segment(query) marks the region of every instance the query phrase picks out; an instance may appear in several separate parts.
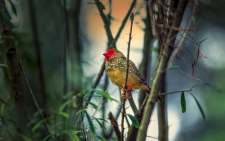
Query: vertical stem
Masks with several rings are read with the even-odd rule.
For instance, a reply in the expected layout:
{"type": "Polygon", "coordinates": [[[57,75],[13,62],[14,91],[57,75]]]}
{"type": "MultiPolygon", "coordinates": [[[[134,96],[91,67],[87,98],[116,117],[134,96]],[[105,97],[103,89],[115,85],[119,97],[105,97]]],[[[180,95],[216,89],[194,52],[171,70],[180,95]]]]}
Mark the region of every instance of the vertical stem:
{"type": "MultiPolygon", "coordinates": [[[[152,84],[152,88],[150,96],[148,96],[148,101],[147,99],[146,107],[144,110],[143,119],[140,125],[138,132],[137,140],[140,141],[144,141],[146,140],[147,130],[150,120],[155,103],[157,99],[161,84],[162,84],[162,80],[164,79],[163,74],[165,73],[164,71],[167,66],[169,59],[170,58],[174,48],[173,46],[175,42],[175,38],[173,39],[174,36],[177,36],[178,33],[179,32],[172,29],[171,28],[168,34],[166,42],[167,44],[163,47],[159,57],[159,60],[157,66],[152,84]]],[[[184,12],[188,3],[188,1],[184,0],[178,0],[174,2],[174,5],[171,5],[171,8],[173,8],[177,10],[176,16],[171,25],[173,27],[178,27],[179,29],[183,16],[184,12]]]]}
{"type": "MultiPolygon", "coordinates": [[[[166,96],[159,96],[161,97],[161,101],[159,101],[157,107],[158,105],[158,121],[159,131],[158,140],[161,141],[168,141],[168,131],[167,116],[166,100],[166,96]]],[[[166,83],[165,78],[162,83],[161,90],[160,92],[163,93],[166,91],[166,83]]]]}
{"type": "MultiPolygon", "coordinates": [[[[68,85],[67,72],[67,50],[69,42],[69,31],[68,22],[67,11],[66,4],[66,0],[63,0],[64,15],[65,21],[65,28],[66,26],[65,35],[65,44],[63,52],[63,71],[64,85],[63,94],[65,95],[67,93],[68,89],[68,85]]],[[[66,101],[65,99],[64,102],[66,101]]]]}
{"type": "MultiPolygon", "coordinates": [[[[28,0],[29,9],[30,15],[30,19],[32,30],[32,35],[34,43],[34,46],[36,51],[35,51],[38,63],[39,69],[38,73],[39,73],[40,82],[40,86],[42,95],[42,108],[45,109],[46,104],[45,100],[46,96],[45,91],[45,84],[43,71],[43,67],[41,59],[41,49],[39,45],[39,38],[38,34],[37,25],[36,12],[35,7],[33,1],[34,0],[28,0]]],[[[46,116],[45,113],[44,116],[46,116]]]]}
{"type": "MultiPolygon", "coordinates": [[[[63,95],[66,95],[68,91],[68,86],[67,71],[67,50],[69,43],[69,32],[67,12],[66,4],[66,0],[63,0],[64,17],[65,19],[65,45],[63,49],[63,74],[64,84],[63,91],[63,95]]],[[[66,128],[66,119],[64,116],[63,119],[65,121],[64,126],[64,131],[66,128]]],[[[67,98],[63,98],[63,101],[61,102],[65,103],[67,100],[67,98]]],[[[63,109],[67,109],[67,105],[66,107],[63,109]]]]}
{"type": "MultiPolygon", "coordinates": [[[[1,37],[1,41],[3,46],[6,51],[5,55],[6,57],[6,61],[8,68],[9,81],[11,90],[11,96],[13,99],[14,106],[13,109],[15,113],[16,119],[16,133],[27,135],[28,131],[28,129],[23,125],[27,125],[28,121],[26,114],[27,114],[27,110],[25,105],[24,96],[23,85],[21,77],[20,67],[19,64],[18,55],[16,51],[16,43],[13,37],[12,29],[11,29],[10,25],[8,25],[5,19],[4,20],[2,14],[0,14],[0,25],[1,33],[0,31],[1,37]]],[[[22,138],[15,135],[14,138],[15,141],[22,141],[22,138]]],[[[1,0],[1,4],[6,8],[4,3],[1,0]]]]}
{"type": "MultiPolygon", "coordinates": [[[[130,47],[132,32],[133,21],[134,17],[133,13],[131,13],[131,17],[130,18],[131,20],[131,24],[130,31],[128,44],[127,57],[127,69],[125,83],[125,88],[127,88],[127,84],[129,69],[129,57],[130,47]]],[[[123,141],[124,137],[124,122],[125,108],[125,99],[123,99],[122,108],[122,114],[121,129],[121,141],[123,141]]],[[[126,91],[124,91],[124,94],[126,94],[126,91]]]]}
{"type": "MultiPolygon", "coordinates": [[[[143,76],[143,78],[147,78],[146,79],[147,84],[149,82],[149,78],[148,73],[150,69],[151,60],[151,56],[152,52],[150,52],[150,50],[152,47],[150,44],[153,38],[152,32],[151,21],[150,15],[149,12],[148,5],[146,5],[146,11],[145,28],[144,41],[143,54],[143,58],[139,68],[140,72],[143,76]]],[[[146,97],[146,93],[145,91],[141,89],[139,93],[139,108],[140,108],[143,102],[146,97]]]]}

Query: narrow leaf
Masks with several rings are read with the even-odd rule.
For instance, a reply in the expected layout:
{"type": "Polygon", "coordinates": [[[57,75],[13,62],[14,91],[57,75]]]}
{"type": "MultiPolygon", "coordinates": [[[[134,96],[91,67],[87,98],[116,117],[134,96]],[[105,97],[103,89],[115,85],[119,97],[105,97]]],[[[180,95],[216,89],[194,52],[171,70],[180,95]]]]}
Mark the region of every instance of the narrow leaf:
{"type": "Polygon", "coordinates": [[[32,141],[30,138],[22,134],[18,133],[16,133],[17,135],[21,137],[24,141],[32,141]]]}
{"type": "Polygon", "coordinates": [[[75,101],[76,97],[74,96],[71,100],[67,101],[60,106],[59,111],[59,112],[63,112],[63,111],[66,106],[74,101],[75,101]]]}
{"type": "Polygon", "coordinates": [[[42,141],[46,141],[51,135],[46,136],[43,140],[42,138],[42,141]]]}
{"type": "Polygon", "coordinates": [[[184,92],[182,92],[181,95],[181,105],[182,113],[185,113],[186,111],[186,102],[184,92]]]}
{"type": "Polygon", "coordinates": [[[206,118],[203,110],[200,104],[194,95],[189,92],[191,94],[195,101],[197,105],[202,116],[205,123],[206,118]]]}
{"type": "Polygon", "coordinates": [[[49,119],[51,118],[47,118],[45,119],[44,119],[36,123],[32,129],[32,133],[33,132],[40,127],[40,125],[49,119]]]}
{"type": "Polygon", "coordinates": [[[102,129],[104,132],[106,130],[104,126],[103,126],[101,122],[100,123],[98,119],[94,117],[94,118],[98,123],[99,125],[102,129]]]}
{"type": "Polygon", "coordinates": [[[9,107],[7,103],[3,100],[0,98],[0,101],[7,105],[9,107]]]}
{"type": "Polygon", "coordinates": [[[94,109],[97,109],[99,107],[97,105],[87,100],[85,100],[86,102],[93,106],[94,109]]]}
{"type": "Polygon", "coordinates": [[[101,118],[98,118],[96,119],[101,120],[105,122],[110,123],[106,120],[101,118]]]}
{"type": "Polygon", "coordinates": [[[209,86],[219,92],[221,92],[221,89],[217,86],[211,83],[205,82],[201,83],[200,83],[193,86],[190,90],[191,90],[195,87],[199,85],[205,85],[209,86]]]}
{"type": "Polygon", "coordinates": [[[165,71],[170,70],[179,69],[181,67],[177,66],[172,66],[167,68],[166,67],[165,71]]]}
{"type": "Polygon", "coordinates": [[[139,128],[139,123],[137,119],[133,116],[129,114],[125,114],[127,115],[128,115],[128,116],[132,122],[133,125],[137,128],[139,128]]]}
{"type": "Polygon", "coordinates": [[[106,98],[110,100],[111,100],[115,101],[119,103],[119,101],[117,101],[117,100],[112,98],[109,94],[102,90],[91,89],[88,91],[94,91],[102,95],[106,98]]]}
{"type": "Polygon", "coordinates": [[[4,124],[1,122],[0,121],[0,126],[4,128],[5,129],[6,128],[4,124]]]}
{"type": "Polygon", "coordinates": [[[94,137],[96,136],[95,129],[92,121],[89,115],[85,109],[84,112],[86,115],[86,117],[88,121],[90,128],[94,137]]]}
{"type": "Polygon", "coordinates": [[[8,67],[8,66],[4,64],[0,64],[0,66],[4,67],[8,67]]]}
{"type": "Polygon", "coordinates": [[[71,91],[69,92],[63,96],[63,99],[65,99],[73,94],[73,92],[71,91]]]}
{"type": "Polygon", "coordinates": [[[7,118],[3,118],[3,120],[13,123],[16,127],[16,122],[14,120],[7,118]]]}
{"type": "Polygon", "coordinates": [[[102,137],[97,135],[95,136],[101,141],[105,141],[107,140],[102,137]]]}
{"type": "Polygon", "coordinates": [[[79,141],[79,139],[77,135],[77,131],[73,130],[66,130],[61,133],[63,133],[68,135],[72,141],[79,141]]]}
{"type": "Polygon", "coordinates": [[[12,10],[15,15],[17,16],[17,12],[15,7],[11,0],[8,0],[10,4],[12,10]]]}
{"type": "Polygon", "coordinates": [[[67,113],[63,112],[59,112],[58,114],[66,118],[70,117],[69,116],[67,113]]]}

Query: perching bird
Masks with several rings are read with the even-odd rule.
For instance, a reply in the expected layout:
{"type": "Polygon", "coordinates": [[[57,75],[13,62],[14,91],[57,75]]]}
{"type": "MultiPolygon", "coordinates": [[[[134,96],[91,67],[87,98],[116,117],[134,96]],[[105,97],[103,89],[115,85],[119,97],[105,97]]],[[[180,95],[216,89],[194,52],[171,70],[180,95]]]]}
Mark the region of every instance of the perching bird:
{"type": "MultiPolygon", "coordinates": [[[[114,48],[115,49],[109,49],[106,53],[102,54],[105,56],[106,61],[105,68],[110,79],[112,83],[113,83],[119,87],[120,88],[122,88],[127,92],[131,91],[133,89],[139,89],[139,88],[144,90],[148,93],[150,93],[151,88],[149,86],[145,81],[133,62],[129,60],[129,66],[128,71],[129,69],[128,76],[127,84],[128,88],[126,90],[124,86],[125,84],[125,82],[127,70],[127,58],[118,50],[114,48]]],[[[128,99],[124,93],[121,94],[121,95],[124,99],[128,99]]]]}

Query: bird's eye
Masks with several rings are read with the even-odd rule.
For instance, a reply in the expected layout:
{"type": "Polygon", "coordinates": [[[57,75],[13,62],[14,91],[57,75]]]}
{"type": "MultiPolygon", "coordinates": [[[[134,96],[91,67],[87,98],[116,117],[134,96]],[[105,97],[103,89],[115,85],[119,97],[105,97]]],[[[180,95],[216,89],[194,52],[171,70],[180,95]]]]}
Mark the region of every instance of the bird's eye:
{"type": "Polygon", "coordinates": [[[113,53],[112,51],[111,54],[113,53]]]}

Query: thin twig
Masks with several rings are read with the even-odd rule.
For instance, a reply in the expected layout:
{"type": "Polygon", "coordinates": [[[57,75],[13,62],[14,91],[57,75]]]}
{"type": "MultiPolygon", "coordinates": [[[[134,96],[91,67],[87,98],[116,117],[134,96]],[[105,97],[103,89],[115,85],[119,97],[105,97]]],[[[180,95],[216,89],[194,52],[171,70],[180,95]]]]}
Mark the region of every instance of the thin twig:
{"type": "Polygon", "coordinates": [[[159,96],[166,95],[180,92],[185,92],[194,91],[190,89],[186,89],[188,90],[181,90],[169,92],[163,93],[158,94],[161,95],[159,96]]]}
{"type": "Polygon", "coordinates": [[[52,137],[52,138],[56,138],[55,137],[51,132],[49,127],[46,121],[46,120],[43,119],[45,119],[43,114],[42,113],[35,97],[32,90],[29,82],[26,75],[23,64],[21,57],[18,50],[17,46],[16,45],[16,49],[20,63],[22,70],[23,73],[27,84],[31,95],[39,112],[41,116],[42,117],[47,128],[49,132],[52,137]]]}
{"type": "MultiPolygon", "coordinates": [[[[180,49],[182,45],[182,43],[186,38],[187,32],[185,32],[181,39],[179,44],[178,44],[176,48],[178,49],[174,50],[174,51],[171,57],[171,59],[173,62],[177,53],[180,49]]],[[[196,9],[197,4],[197,0],[194,0],[193,9],[192,7],[192,12],[188,25],[187,24],[186,30],[190,30],[189,29],[191,26],[192,22],[193,22],[196,9]]]]}
{"type": "Polygon", "coordinates": [[[103,11],[103,9],[101,3],[100,4],[99,0],[95,0],[95,3],[99,12],[101,17],[104,24],[105,30],[107,35],[108,41],[112,41],[113,40],[113,36],[111,32],[110,27],[109,21],[103,11]]]}
{"type": "Polygon", "coordinates": [[[154,26],[155,25],[158,27],[162,27],[174,30],[178,31],[189,32],[196,32],[196,29],[183,29],[175,27],[174,27],[167,25],[161,24],[154,22],[154,26]]]}
{"type": "MultiPolygon", "coordinates": [[[[131,13],[131,18],[130,18],[131,20],[131,24],[129,38],[128,46],[127,55],[127,69],[125,83],[125,88],[127,88],[127,84],[129,69],[129,57],[130,47],[132,32],[133,21],[134,17],[133,13],[131,13]]],[[[121,129],[121,141],[123,141],[124,137],[124,122],[125,108],[125,99],[123,99],[122,108],[122,114],[121,129]]],[[[126,95],[126,91],[124,91],[124,95],[126,95]]]]}
{"type": "MultiPolygon", "coordinates": [[[[10,97],[9,95],[8,98],[4,101],[6,102],[2,104],[0,111],[4,109],[4,106],[7,101],[10,97]]],[[[2,114],[2,112],[0,112],[0,117],[2,114]]]]}
{"type": "Polygon", "coordinates": [[[119,37],[120,36],[123,29],[127,21],[127,20],[129,17],[135,5],[137,0],[133,0],[133,1],[126,15],[123,20],[121,25],[116,35],[115,40],[117,41],[119,37]]]}

